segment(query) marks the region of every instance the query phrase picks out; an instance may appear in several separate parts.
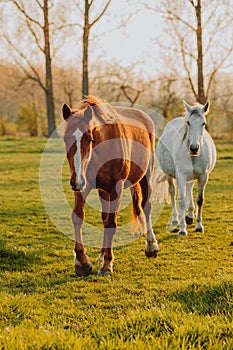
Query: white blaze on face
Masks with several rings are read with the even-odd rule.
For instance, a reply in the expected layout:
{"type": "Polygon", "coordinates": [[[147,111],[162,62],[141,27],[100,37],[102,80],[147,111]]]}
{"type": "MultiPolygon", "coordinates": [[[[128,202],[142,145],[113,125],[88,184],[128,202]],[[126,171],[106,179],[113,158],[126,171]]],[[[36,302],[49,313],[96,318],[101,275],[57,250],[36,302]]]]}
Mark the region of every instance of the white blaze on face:
{"type": "Polygon", "coordinates": [[[82,182],[81,169],[82,162],[81,151],[81,139],[83,135],[83,134],[77,127],[77,129],[73,135],[75,136],[76,140],[76,152],[74,156],[74,164],[76,175],[76,180],[77,184],[80,184],[82,182]]]}

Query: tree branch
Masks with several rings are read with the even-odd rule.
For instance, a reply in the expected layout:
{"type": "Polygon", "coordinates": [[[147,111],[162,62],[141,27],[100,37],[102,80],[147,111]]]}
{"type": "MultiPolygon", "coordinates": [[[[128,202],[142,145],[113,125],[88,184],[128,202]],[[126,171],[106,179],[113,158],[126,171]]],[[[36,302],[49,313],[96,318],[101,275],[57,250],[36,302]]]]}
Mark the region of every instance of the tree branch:
{"type": "MultiPolygon", "coordinates": [[[[92,27],[95,23],[99,21],[99,19],[103,16],[107,9],[111,1],[112,0],[108,0],[105,6],[101,12],[96,18],[97,19],[95,19],[90,23],[90,27],[92,27]]],[[[92,5],[93,1],[93,0],[90,2],[90,6],[92,5]]]]}
{"type": "Polygon", "coordinates": [[[29,20],[27,19],[26,18],[26,23],[29,30],[34,38],[36,44],[42,53],[45,53],[44,49],[40,44],[39,39],[37,35],[33,29],[29,20]]]}
{"type": "Polygon", "coordinates": [[[40,0],[35,0],[39,7],[43,10],[43,7],[39,1],[40,0]]]}
{"type": "Polygon", "coordinates": [[[76,1],[78,2],[75,2],[75,4],[79,11],[82,16],[83,16],[83,10],[80,5],[80,0],[76,1]]]}
{"type": "Polygon", "coordinates": [[[57,30],[60,30],[71,27],[78,27],[82,29],[83,29],[83,26],[79,23],[71,23],[62,25],[56,27],[57,30]]]}
{"type": "Polygon", "coordinates": [[[18,8],[18,9],[24,16],[26,19],[34,23],[40,27],[42,30],[43,28],[43,27],[40,22],[39,22],[27,14],[22,4],[21,5],[20,7],[19,1],[13,0],[10,1],[18,8]]]}
{"type": "Polygon", "coordinates": [[[171,13],[173,12],[169,10],[167,12],[169,16],[168,15],[167,19],[172,21],[175,20],[179,21],[180,22],[190,29],[195,32],[196,30],[197,29],[193,27],[190,23],[186,21],[176,14],[175,13],[171,13]]]}
{"type": "Polygon", "coordinates": [[[4,37],[4,38],[7,42],[17,53],[27,64],[34,74],[35,76],[33,77],[25,68],[21,63],[20,65],[25,74],[27,75],[28,79],[35,81],[39,84],[44,91],[46,91],[46,88],[41,79],[36,69],[31,63],[24,53],[20,51],[19,50],[5,34],[4,37]]]}
{"type": "Polygon", "coordinates": [[[193,0],[189,0],[190,4],[194,7],[196,7],[193,0]]]}
{"type": "Polygon", "coordinates": [[[208,96],[212,83],[217,72],[223,65],[224,63],[230,55],[232,53],[233,49],[233,43],[232,45],[227,52],[220,61],[215,67],[211,73],[210,76],[208,83],[207,88],[206,96],[208,96]]]}
{"type": "Polygon", "coordinates": [[[181,51],[183,63],[185,70],[187,74],[188,80],[190,84],[191,89],[196,99],[196,101],[198,96],[195,89],[194,86],[191,76],[190,71],[188,68],[185,56],[184,46],[184,42],[180,42],[181,47],[181,51]]]}

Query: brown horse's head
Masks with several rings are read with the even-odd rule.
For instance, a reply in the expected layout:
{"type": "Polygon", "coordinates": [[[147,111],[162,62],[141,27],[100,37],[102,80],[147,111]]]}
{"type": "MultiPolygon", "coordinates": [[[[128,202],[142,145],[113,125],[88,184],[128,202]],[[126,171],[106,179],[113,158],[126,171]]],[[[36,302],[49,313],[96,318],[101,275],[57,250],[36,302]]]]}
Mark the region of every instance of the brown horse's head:
{"type": "Polygon", "coordinates": [[[70,167],[71,175],[70,182],[71,188],[75,191],[81,191],[85,188],[86,184],[86,169],[91,157],[92,145],[93,138],[91,129],[90,128],[90,122],[92,118],[92,110],[89,106],[82,114],[71,110],[71,108],[66,104],[64,104],[62,109],[63,117],[66,122],[64,137],[66,148],[67,157],[70,167]]]}

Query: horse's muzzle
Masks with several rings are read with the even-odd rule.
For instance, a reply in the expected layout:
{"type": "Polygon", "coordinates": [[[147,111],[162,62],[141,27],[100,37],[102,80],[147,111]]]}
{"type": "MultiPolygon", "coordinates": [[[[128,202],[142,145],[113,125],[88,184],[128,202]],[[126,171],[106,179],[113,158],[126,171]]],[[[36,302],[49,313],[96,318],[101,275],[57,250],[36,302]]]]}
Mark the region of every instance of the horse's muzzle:
{"type": "Polygon", "coordinates": [[[81,183],[77,185],[71,178],[70,180],[70,185],[72,190],[75,191],[82,191],[85,186],[85,182],[83,179],[81,183]]]}
{"type": "Polygon", "coordinates": [[[190,145],[190,154],[193,155],[198,155],[199,151],[199,145],[190,145]]]}

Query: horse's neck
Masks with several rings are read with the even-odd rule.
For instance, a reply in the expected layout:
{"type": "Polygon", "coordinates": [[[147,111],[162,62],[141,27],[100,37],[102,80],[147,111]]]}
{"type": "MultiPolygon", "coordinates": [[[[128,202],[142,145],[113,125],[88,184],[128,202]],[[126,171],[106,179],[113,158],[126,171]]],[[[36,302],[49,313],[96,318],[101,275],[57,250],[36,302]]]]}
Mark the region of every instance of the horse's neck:
{"type": "Polygon", "coordinates": [[[187,135],[187,130],[185,126],[185,122],[182,126],[181,125],[177,131],[179,138],[179,140],[182,142],[180,143],[184,143],[187,135]]]}

